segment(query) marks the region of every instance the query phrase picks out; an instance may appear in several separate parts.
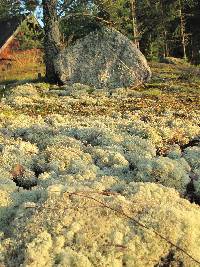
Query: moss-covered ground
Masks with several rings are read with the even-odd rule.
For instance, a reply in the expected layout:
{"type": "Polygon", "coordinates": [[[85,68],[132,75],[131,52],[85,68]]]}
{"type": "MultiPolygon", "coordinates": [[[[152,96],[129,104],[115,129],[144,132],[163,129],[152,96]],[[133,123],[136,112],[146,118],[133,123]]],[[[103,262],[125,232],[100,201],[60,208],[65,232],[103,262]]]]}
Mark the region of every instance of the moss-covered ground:
{"type": "Polygon", "coordinates": [[[185,64],[174,65],[170,64],[151,63],[153,75],[151,82],[137,88],[122,88],[115,90],[93,88],[80,84],[60,86],[47,84],[37,80],[21,81],[20,75],[16,83],[2,83],[6,86],[1,88],[0,117],[0,266],[11,267],[144,267],[180,266],[189,267],[200,266],[200,112],[200,76],[199,69],[185,64]]]}

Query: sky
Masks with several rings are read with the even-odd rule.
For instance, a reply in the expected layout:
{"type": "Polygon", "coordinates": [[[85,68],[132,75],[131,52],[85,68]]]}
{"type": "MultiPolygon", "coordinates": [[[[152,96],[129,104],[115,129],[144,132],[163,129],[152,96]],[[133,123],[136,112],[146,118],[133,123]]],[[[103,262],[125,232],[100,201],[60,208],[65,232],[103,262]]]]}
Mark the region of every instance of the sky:
{"type": "Polygon", "coordinates": [[[43,15],[42,8],[41,7],[37,7],[34,13],[38,21],[43,28],[44,24],[42,19],[43,15]]]}

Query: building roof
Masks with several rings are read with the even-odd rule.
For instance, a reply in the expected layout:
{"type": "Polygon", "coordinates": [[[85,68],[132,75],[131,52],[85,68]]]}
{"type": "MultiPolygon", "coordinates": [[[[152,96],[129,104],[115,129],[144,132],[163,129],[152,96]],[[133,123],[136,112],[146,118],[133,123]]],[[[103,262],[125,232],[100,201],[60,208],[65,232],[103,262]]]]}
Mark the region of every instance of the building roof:
{"type": "Polygon", "coordinates": [[[10,42],[17,34],[23,21],[27,20],[29,24],[32,25],[36,26],[39,29],[41,29],[41,27],[36,18],[32,15],[19,15],[21,16],[10,17],[12,18],[4,19],[0,20],[0,54],[10,42]]]}
{"type": "Polygon", "coordinates": [[[0,49],[7,41],[15,32],[20,25],[21,23],[25,18],[25,16],[17,16],[19,17],[14,17],[7,19],[0,20],[0,49]]]}

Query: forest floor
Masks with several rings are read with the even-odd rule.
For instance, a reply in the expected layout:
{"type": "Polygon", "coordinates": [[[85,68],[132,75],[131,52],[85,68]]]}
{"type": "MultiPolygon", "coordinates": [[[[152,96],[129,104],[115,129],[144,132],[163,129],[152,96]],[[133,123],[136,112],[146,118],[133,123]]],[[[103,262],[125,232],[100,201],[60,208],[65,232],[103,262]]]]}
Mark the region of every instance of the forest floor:
{"type": "MultiPolygon", "coordinates": [[[[40,70],[44,75],[44,66],[29,65],[24,71],[27,74],[22,78],[21,74],[18,76],[19,70],[13,73],[15,80],[10,80],[2,81],[0,76],[0,84],[6,84],[6,89],[0,89],[0,94],[3,95],[17,85],[28,83],[33,83],[49,90],[50,99],[53,94],[60,96],[64,96],[68,94],[73,96],[74,92],[76,101],[67,105],[63,105],[62,101],[50,102],[40,101],[34,104],[34,109],[29,106],[23,107],[23,113],[28,115],[35,116],[40,115],[45,116],[54,113],[62,115],[71,114],[69,115],[88,116],[94,115],[111,116],[114,111],[120,114],[139,114],[141,120],[147,122],[151,117],[155,117],[167,113],[173,113],[174,118],[193,120],[193,115],[196,111],[198,114],[200,107],[200,68],[192,66],[188,64],[168,64],[152,62],[150,66],[153,74],[150,82],[137,88],[122,89],[109,91],[110,90],[96,90],[90,87],[81,87],[79,84],[75,90],[70,88],[67,93],[65,87],[60,87],[42,83],[37,78],[37,74],[40,70]],[[90,99],[95,98],[96,102],[81,97],[85,92],[90,99]],[[77,96],[80,92],[80,98],[77,96]]],[[[178,133],[171,140],[167,140],[169,145],[175,143],[182,145],[185,142],[178,133]]],[[[15,107],[15,111],[22,112],[21,108],[15,107]]],[[[166,146],[164,150],[169,146],[166,146]]]]}
{"type": "MultiPolygon", "coordinates": [[[[178,110],[185,110],[187,115],[191,109],[195,109],[199,107],[200,87],[200,68],[188,65],[189,64],[178,64],[176,65],[152,62],[150,65],[152,70],[153,76],[150,83],[136,89],[131,89],[129,101],[122,101],[118,106],[118,102],[111,99],[113,108],[114,109],[121,112],[135,110],[153,106],[156,112],[161,112],[163,109],[172,107],[178,110]],[[137,96],[132,98],[135,92],[137,96]],[[157,103],[155,106],[155,100],[157,103]]],[[[40,81],[37,78],[39,73],[44,74],[44,67],[43,65],[30,62],[29,64],[23,64],[4,72],[0,72],[0,85],[6,85],[8,89],[17,84],[23,84],[28,82],[32,82],[36,83],[40,81]]],[[[104,115],[107,112],[106,105],[98,108],[89,106],[89,111],[87,105],[80,103],[80,106],[74,106],[73,112],[76,114],[76,112],[85,114],[93,112],[97,112],[104,115]]],[[[93,90],[91,87],[89,90],[92,95],[93,90]]],[[[5,91],[1,89],[2,93],[5,91]]],[[[59,107],[55,107],[59,110],[59,107]]]]}
{"type": "Polygon", "coordinates": [[[84,85],[62,86],[52,85],[36,80],[34,76],[22,81],[20,76],[16,83],[3,82],[1,91],[0,114],[0,265],[6,267],[21,266],[62,267],[67,266],[90,267],[146,267],[181,266],[196,267],[200,265],[200,112],[200,68],[182,64],[178,65],[155,63],[150,63],[153,74],[152,81],[138,88],[122,88],[114,90],[92,88],[84,85]]]}

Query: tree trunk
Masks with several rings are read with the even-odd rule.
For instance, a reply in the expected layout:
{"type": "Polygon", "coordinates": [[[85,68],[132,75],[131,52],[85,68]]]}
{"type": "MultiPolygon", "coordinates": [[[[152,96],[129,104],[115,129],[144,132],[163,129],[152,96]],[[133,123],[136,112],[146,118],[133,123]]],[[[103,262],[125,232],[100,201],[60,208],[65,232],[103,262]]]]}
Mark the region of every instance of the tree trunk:
{"type": "Polygon", "coordinates": [[[187,58],[186,51],[186,40],[185,29],[185,25],[184,16],[182,10],[182,2],[183,1],[179,0],[179,10],[180,24],[181,40],[183,52],[183,57],[186,61],[187,58]]]}
{"type": "Polygon", "coordinates": [[[163,42],[162,46],[163,46],[162,56],[160,57],[164,58],[169,56],[169,52],[167,40],[167,32],[165,23],[164,18],[165,17],[163,4],[163,0],[160,0],[161,17],[161,22],[162,28],[163,42]]]}
{"type": "Polygon", "coordinates": [[[45,58],[46,72],[46,76],[47,80],[51,83],[62,83],[60,77],[61,77],[61,73],[57,70],[55,63],[55,59],[57,56],[61,51],[61,34],[59,29],[59,25],[56,8],[57,4],[57,0],[42,0],[43,7],[44,25],[45,34],[44,43],[45,58]]]}
{"type": "Polygon", "coordinates": [[[131,0],[131,9],[132,17],[133,33],[133,41],[137,48],[139,49],[138,33],[136,18],[136,14],[135,9],[136,11],[136,5],[135,0],[131,0]]]}

